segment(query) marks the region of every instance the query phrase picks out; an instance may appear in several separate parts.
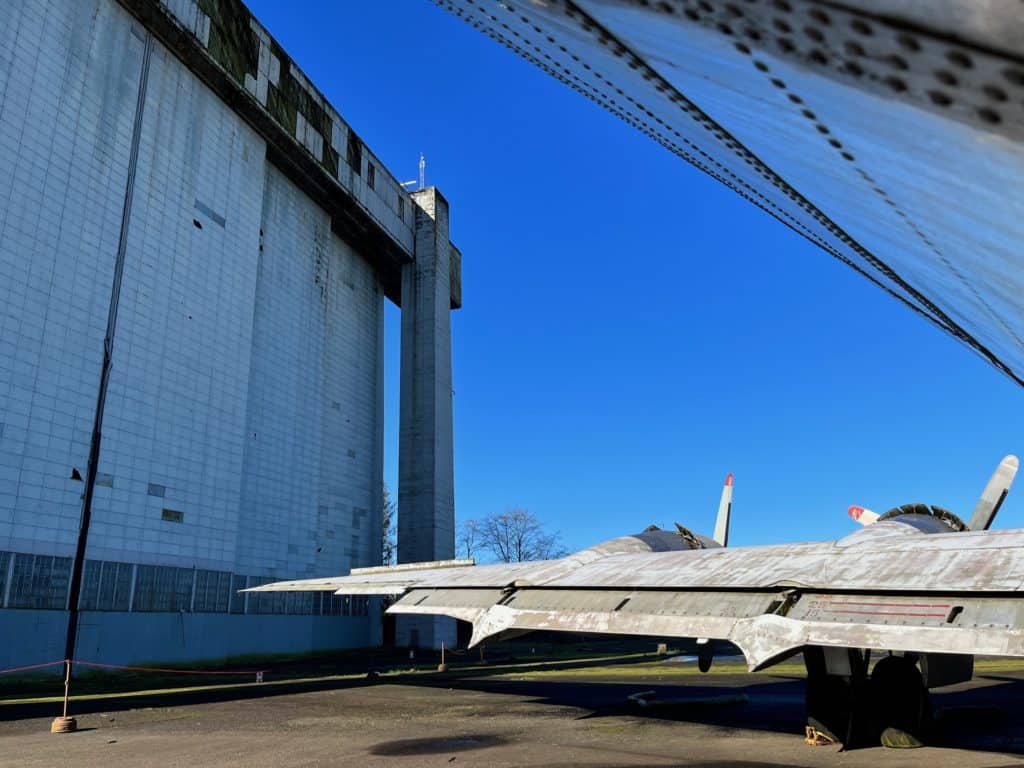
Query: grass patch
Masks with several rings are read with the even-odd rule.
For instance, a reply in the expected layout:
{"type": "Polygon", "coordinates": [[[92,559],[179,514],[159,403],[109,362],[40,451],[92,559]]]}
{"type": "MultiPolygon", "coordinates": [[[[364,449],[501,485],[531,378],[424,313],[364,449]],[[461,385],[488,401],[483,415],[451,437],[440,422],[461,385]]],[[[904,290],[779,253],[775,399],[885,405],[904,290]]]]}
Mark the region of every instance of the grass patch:
{"type": "MultiPolygon", "coordinates": [[[[447,654],[448,672],[437,673],[439,654],[423,650],[411,661],[406,650],[374,648],[302,655],[250,656],[233,658],[221,664],[192,665],[186,670],[265,669],[264,683],[255,683],[255,676],[217,677],[157,672],[81,670],[72,682],[73,701],[170,696],[180,694],[240,690],[256,687],[270,691],[305,685],[362,684],[371,670],[379,681],[399,683],[407,679],[443,681],[483,677],[524,681],[600,679],[606,681],[682,682],[696,677],[747,674],[746,663],[733,659],[715,661],[709,673],[700,673],[696,663],[666,662],[677,650],[672,649],[667,657],[654,654],[648,646],[596,642],[584,645],[527,643],[507,643],[486,649],[486,663],[481,663],[478,651],[447,654]]],[[[59,702],[62,698],[63,684],[61,675],[34,672],[0,679],[0,706],[59,702]]],[[[975,661],[975,676],[1024,673],[1024,659],[980,658],[975,661]]],[[[804,663],[798,656],[759,673],[767,676],[805,676],[804,663]]]]}
{"type": "MultiPolygon", "coordinates": [[[[155,696],[195,692],[320,683],[349,683],[363,679],[372,671],[377,677],[396,681],[407,676],[457,677],[476,673],[493,674],[503,670],[528,670],[552,665],[614,663],[644,658],[642,653],[623,654],[615,647],[531,646],[510,646],[486,650],[487,663],[481,663],[478,651],[446,656],[449,667],[448,673],[437,673],[439,652],[421,651],[411,660],[406,650],[375,648],[302,655],[248,656],[238,657],[219,663],[180,665],[158,662],[136,665],[182,670],[172,672],[121,671],[77,668],[72,683],[72,700],[82,701],[109,698],[155,696]],[[208,676],[188,673],[226,670],[253,670],[237,676],[208,676]],[[265,670],[263,683],[255,683],[255,670],[265,670]]],[[[63,675],[32,672],[0,678],[0,704],[46,703],[61,700],[63,695],[63,675]]]]}
{"type": "MultiPolygon", "coordinates": [[[[746,662],[732,660],[715,662],[709,672],[701,673],[695,663],[667,663],[663,657],[655,660],[625,665],[603,665],[597,659],[593,665],[568,669],[513,669],[496,676],[523,680],[538,679],[564,679],[585,678],[666,680],[704,676],[748,674],[746,662]]],[[[757,674],[778,675],[805,675],[805,670],[802,660],[784,662],[757,674]]]]}

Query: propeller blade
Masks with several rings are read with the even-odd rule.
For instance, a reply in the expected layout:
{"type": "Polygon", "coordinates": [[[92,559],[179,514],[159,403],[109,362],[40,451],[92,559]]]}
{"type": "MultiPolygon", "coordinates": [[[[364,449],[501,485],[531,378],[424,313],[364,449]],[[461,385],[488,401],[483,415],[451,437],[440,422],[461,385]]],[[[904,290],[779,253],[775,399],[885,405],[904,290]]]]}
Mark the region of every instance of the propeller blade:
{"type": "Polygon", "coordinates": [[[1013,455],[1008,455],[1002,460],[989,480],[976,506],[968,524],[968,530],[988,530],[1007,495],[1013,482],[1019,466],[1019,459],[1013,455]]]}
{"type": "Polygon", "coordinates": [[[877,521],[880,518],[878,514],[870,510],[860,506],[853,505],[848,508],[848,515],[863,526],[867,526],[877,521]]]}
{"type": "Polygon", "coordinates": [[[717,543],[723,547],[727,546],[729,532],[733,489],[733,474],[729,473],[726,477],[720,501],[713,538],[717,543]]]}

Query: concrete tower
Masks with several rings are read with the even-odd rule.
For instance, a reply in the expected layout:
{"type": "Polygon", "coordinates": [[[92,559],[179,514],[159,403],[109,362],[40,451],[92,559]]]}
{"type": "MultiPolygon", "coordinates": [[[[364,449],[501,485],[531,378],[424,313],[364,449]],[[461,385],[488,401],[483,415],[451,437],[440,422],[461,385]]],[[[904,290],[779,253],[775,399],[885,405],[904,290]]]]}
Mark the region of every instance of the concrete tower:
{"type": "MultiPolygon", "coordinates": [[[[434,187],[415,192],[414,260],[403,266],[401,296],[402,307],[399,453],[398,524],[398,563],[454,558],[454,494],[450,309],[452,293],[451,278],[452,249],[449,239],[448,202],[434,187]]],[[[396,643],[439,648],[441,641],[450,646],[455,642],[455,621],[440,617],[398,617],[396,643]]]]}

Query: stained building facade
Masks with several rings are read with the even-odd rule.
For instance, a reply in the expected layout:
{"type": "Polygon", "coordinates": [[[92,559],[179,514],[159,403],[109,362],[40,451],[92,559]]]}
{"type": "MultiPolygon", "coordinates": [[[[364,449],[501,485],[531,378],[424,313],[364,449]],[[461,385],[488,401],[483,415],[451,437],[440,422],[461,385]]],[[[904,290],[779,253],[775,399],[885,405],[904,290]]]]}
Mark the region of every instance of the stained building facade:
{"type": "MultiPolygon", "coordinates": [[[[79,658],[115,663],[198,659],[367,645],[379,642],[379,620],[370,601],[325,595],[251,596],[238,590],[271,580],[333,574],[379,562],[383,452],[383,301],[402,302],[402,282],[424,259],[436,264],[434,216],[435,190],[408,194],[241,3],[218,0],[20,0],[0,5],[0,321],[0,638],[0,668],[62,658],[74,552],[87,485],[92,487],[92,517],[80,597],[79,658]],[[98,440],[99,462],[90,474],[89,457],[98,440]],[[112,364],[103,383],[105,353],[112,364]]],[[[431,323],[460,303],[460,253],[447,241],[447,219],[443,224],[444,274],[427,276],[430,291],[443,281],[443,306],[430,308],[431,323]]],[[[450,369],[450,338],[445,334],[403,371],[403,388],[417,381],[419,366],[438,359],[450,369]]],[[[449,391],[424,395],[448,403],[441,452],[452,453],[449,391]]],[[[422,308],[402,321],[417,329],[422,308]]]]}

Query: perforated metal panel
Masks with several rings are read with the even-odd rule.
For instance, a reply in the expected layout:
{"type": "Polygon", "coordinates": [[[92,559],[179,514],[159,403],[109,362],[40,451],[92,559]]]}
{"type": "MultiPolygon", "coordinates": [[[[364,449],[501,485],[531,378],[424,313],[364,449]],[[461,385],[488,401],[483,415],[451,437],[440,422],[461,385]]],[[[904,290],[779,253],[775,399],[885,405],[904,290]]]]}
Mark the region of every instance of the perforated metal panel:
{"type": "Polygon", "coordinates": [[[813,0],[664,0],[547,0],[436,0],[443,6],[737,192],[965,343],[1019,383],[1024,383],[1024,312],[1021,307],[1024,230],[1024,203],[1017,192],[1024,178],[1024,62],[1019,4],[941,0],[926,4],[907,2],[824,3],[813,0]]]}

